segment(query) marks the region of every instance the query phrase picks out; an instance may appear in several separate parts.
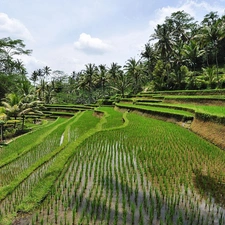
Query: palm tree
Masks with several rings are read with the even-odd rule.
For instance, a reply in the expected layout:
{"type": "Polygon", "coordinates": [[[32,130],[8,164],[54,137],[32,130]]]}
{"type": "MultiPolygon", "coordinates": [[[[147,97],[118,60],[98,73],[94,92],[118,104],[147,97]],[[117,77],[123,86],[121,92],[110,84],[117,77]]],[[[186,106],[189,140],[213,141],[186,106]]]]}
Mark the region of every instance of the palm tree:
{"type": "Polygon", "coordinates": [[[143,72],[142,69],[142,63],[141,65],[140,61],[136,61],[134,58],[130,58],[127,62],[125,66],[124,67],[125,71],[127,71],[127,75],[131,78],[132,82],[133,89],[133,93],[136,94],[141,90],[141,86],[143,82],[144,78],[143,72]]]}
{"type": "Polygon", "coordinates": [[[113,62],[110,66],[110,68],[108,70],[109,75],[111,80],[112,80],[112,83],[117,77],[117,76],[119,73],[121,69],[121,66],[116,63],[113,62]]]}
{"type": "Polygon", "coordinates": [[[50,75],[52,70],[51,69],[50,67],[46,66],[45,66],[42,71],[44,78],[46,78],[50,75]]]}
{"type": "Polygon", "coordinates": [[[203,68],[203,73],[208,81],[208,84],[209,88],[213,88],[213,84],[215,83],[215,66],[211,67],[203,68]]]}
{"type": "Polygon", "coordinates": [[[115,90],[124,98],[125,96],[125,91],[130,87],[131,83],[131,82],[128,76],[122,71],[124,70],[120,70],[119,73],[118,73],[116,78],[112,85],[110,87],[115,90]]]}
{"type": "Polygon", "coordinates": [[[106,65],[101,64],[99,66],[98,65],[99,71],[97,79],[100,84],[101,89],[102,93],[103,98],[105,95],[105,91],[107,81],[108,83],[108,78],[107,74],[108,76],[106,65]]]}
{"type": "Polygon", "coordinates": [[[22,97],[17,95],[18,94],[12,93],[11,93],[6,96],[5,101],[2,101],[2,104],[5,108],[6,113],[9,118],[12,116],[13,118],[14,116],[15,124],[14,122],[14,127],[16,127],[16,122],[17,118],[19,115],[20,111],[20,107],[19,105],[21,101],[22,97]]]}
{"type": "Polygon", "coordinates": [[[27,72],[23,63],[21,60],[17,59],[17,60],[12,62],[14,62],[14,68],[13,72],[19,74],[23,75],[27,74],[27,72]]]}
{"type": "Polygon", "coordinates": [[[43,78],[43,73],[42,69],[38,69],[37,72],[37,76],[41,78],[42,76],[43,78]]]}
{"type": "MultiPolygon", "coordinates": [[[[194,40],[190,40],[189,44],[184,45],[183,48],[183,54],[186,59],[186,61],[192,69],[193,70],[192,77],[195,82],[196,70],[197,62],[198,58],[199,58],[206,52],[202,49],[200,49],[200,47],[196,40],[192,39],[194,40]]],[[[195,87],[195,83],[194,81],[194,85],[195,87]]]]}
{"type": "Polygon", "coordinates": [[[33,71],[32,75],[31,76],[30,80],[34,82],[34,86],[36,86],[36,83],[38,79],[38,72],[37,71],[33,71]]]}
{"type": "Polygon", "coordinates": [[[170,55],[173,49],[173,47],[175,43],[173,39],[171,37],[172,34],[170,29],[169,29],[168,25],[164,24],[160,25],[157,25],[156,29],[153,31],[155,32],[151,37],[150,41],[155,40],[159,40],[155,43],[155,47],[156,49],[159,53],[164,62],[168,62],[170,55]]]}
{"type": "Polygon", "coordinates": [[[24,129],[25,115],[32,111],[37,113],[42,114],[39,110],[39,105],[40,101],[33,100],[27,101],[30,99],[25,96],[22,97],[14,93],[11,93],[6,96],[5,101],[2,101],[2,105],[4,106],[7,116],[9,117],[13,116],[15,120],[14,128],[15,126],[16,128],[16,121],[19,116],[23,117],[22,118],[22,130],[24,129]]]}
{"type": "Polygon", "coordinates": [[[208,54],[212,51],[215,58],[216,69],[217,81],[219,84],[218,69],[218,58],[219,44],[225,37],[225,25],[223,19],[224,18],[219,18],[218,14],[214,12],[211,12],[205,16],[203,21],[202,22],[202,26],[200,30],[200,33],[195,37],[201,39],[204,46],[206,50],[207,58],[207,64],[208,62],[208,54]]]}
{"type": "Polygon", "coordinates": [[[98,71],[97,65],[89,63],[91,64],[87,64],[85,65],[86,69],[83,71],[84,79],[85,77],[86,88],[88,92],[89,100],[89,102],[93,102],[94,99],[93,98],[92,92],[94,88],[94,79],[96,75],[97,77],[98,71]]]}
{"type": "Polygon", "coordinates": [[[40,101],[33,101],[26,103],[25,103],[21,101],[19,105],[20,111],[18,115],[22,117],[22,130],[24,130],[25,120],[25,116],[31,112],[40,114],[44,114],[39,110],[39,107],[40,101]]]}
{"type": "Polygon", "coordinates": [[[151,43],[147,43],[146,45],[145,43],[145,48],[143,52],[141,54],[141,58],[146,60],[147,70],[147,76],[149,77],[149,81],[151,81],[153,77],[152,78],[152,73],[154,69],[154,67],[156,63],[157,59],[154,47],[149,44],[151,43]]]}

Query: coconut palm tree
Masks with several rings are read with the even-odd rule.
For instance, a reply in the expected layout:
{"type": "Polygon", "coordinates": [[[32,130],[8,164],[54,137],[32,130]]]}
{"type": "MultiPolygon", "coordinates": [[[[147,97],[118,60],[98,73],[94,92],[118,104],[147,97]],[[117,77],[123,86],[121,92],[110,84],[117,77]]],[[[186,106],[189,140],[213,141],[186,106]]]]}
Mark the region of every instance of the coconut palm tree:
{"type": "Polygon", "coordinates": [[[108,70],[109,76],[110,76],[110,80],[112,80],[112,83],[117,77],[117,76],[119,73],[121,69],[121,66],[117,64],[119,63],[117,63],[113,62],[110,66],[108,70]]]}
{"type": "Polygon", "coordinates": [[[147,73],[148,78],[149,76],[149,81],[151,81],[153,77],[152,78],[152,73],[157,60],[157,57],[154,47],[148,43],[146,44],[145,45],[144,50],[145,51],[141,52],[141,59],[147,60],[146,61],[147,70],[146,68],[147,73]]]}
{"type": "Polygon", "coordinates": [[[168,25],[165,24],[159,25],[159,23],[154,31],[155,33],[151,35],[150,41],[155,40],[157,40],[156,44],[155,42],[155,47],[156,51],[160,54],[161,59],[165,62],[168,62],[169,60],[170,54],[172,53],[173,47],[175,44],[174,40],[171,37],[172,33],[168,25]]]}
{"type": "Polygon", "coordinates": [[[45,66],[42,71],[44,78],[44,79],[48,77],[49,75],[50,77],[51,71],[52,71],[50,67],[46,66],[45,66]]]}
{"type": "Polygon", "coordinates": [[[40,101],[23,102],[21,101],[19,105],[20,113],[19,111],[18,116],[21,116],[22,118],[22,130],[24,130],[25,120],[25,116],[29,114],[31,112],[40,114],[44,114],[39,110],[40,101]]]}
{"type": "Polygon", "coordinates": [[[132,84],[131,81],[127,75],[128,74],[125,74],[123,70],[120,70],[119,73],[118,73],[116,78],[112,85],[110,87],[118,92],[123,98],[125,97],[125,93],[131,85],[132,84]]]}
{"type": "Polygon", "coordinates": [[[97,83],[99,83],[101,88],[102,95],[104,98],[105,94],[106,85],[109,79],[108,73],[106,72],[108,72],[106,66],[106,65],[101,64],[98,66],[99,70],[97,78],[97,83]]]}
{"type": "Polygon", "coordinates": [[[197,63],[197,59],[202,56],[205,52],[202,48],[201,50],[198,42],[193,39],[188,42],[190,43],[184,45],[183,48],[183,54],[185,57],[187,62],[192,68],[195,73],[197,63]]]}
{"type": "Polygon", "coordinates": [[[213,53],[216,66],[217,83],[218,82],[219,84],[218,67],[218,60],[219,44],[225,37],[225,24],[223,18],[219,18],[218,14],[215,12],[211,12],[205,16],[202,22],[202,26],[199,33],[196,37],[197,38],[201,39],[202,43],[204,44],[204,48],[206,49],[207,58],[208,60],[208,55],[209,55],[211,51],[213,53]]]}
{"type": "Polygon", "coordinates": [[[127,74],[131,79],[133,91],[134,94],[137,94],[141,89],[141,85],[142,85],[144,80],[144,76],[142,68],[142,63],[139,61],[141,60],[137,61],[133,58],[130,58],[127,62],[124,68],[127,73],[127,74]]]}
{"type": "Polygon", "coordinates": [[[92,93],[94,89],[94,80],[98,73],[98,67],[94,64],[93,64],[89,63],[91,64],[86,64],[85,67],[86,68],[83,72],[83,74],[85,79],[86,87],[87,92],[88,90],[89,102],[93,102],[94,99],[93,98],[92,93]]]}
{"type": "Polygon", "coordinates": [[[33,73],[31,75],[30,80],[33,81],[34,85],[35,87],[36,85],[37,80],[38,82],[38,72],[37,71],[33,71],[33,73]]]}
{"type": "Polygon", "coordinates": [[[20,111],[19,105],[20,101],[21,103],[22,97],[14,93],[11,93],[6,96],[5,101],[2,101],[2,104],[5,108],[7,114],[10,118],[12,116],[16,120],[20,111]]]}
{"type": "Polygon", "coordinates": [[[25,115],[32,111],[37,113],[42,114],[39,110],[39,107],[40,101],[33,100],[27,101],[30,99],[25,96],[22,97],[14,93],[11,93],[6,96],[5,101],[2,101],[2,105],[4,106],[6,113],[8,117],[14,117],[15,121],[14,127],[16,127],[16,121],[19,116],[23,117],[22,118],[22,130],[24,129],[25,115]]]}

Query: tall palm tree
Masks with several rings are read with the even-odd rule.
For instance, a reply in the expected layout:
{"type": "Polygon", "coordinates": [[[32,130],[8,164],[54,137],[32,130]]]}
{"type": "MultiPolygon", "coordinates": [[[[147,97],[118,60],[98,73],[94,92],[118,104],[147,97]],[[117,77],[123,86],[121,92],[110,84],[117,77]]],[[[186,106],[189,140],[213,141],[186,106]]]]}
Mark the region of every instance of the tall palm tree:
{"type": "Polygon", "coordinates": [[[151,81],[153,77],[152,78],[152,73],[154,69],[155,63],[156,65],[157,58],[155,50],[153,46],[148,43],[144,45],[146,46],[145,47],[143,52],[141,52],[141,58],[145,60],[146,60],[147,70],[147,76],[149,77],[149,81],[151,81]]]}
{"type": "Polygon", "coordinates": [[[118,92],[123,98],[125,97],[125,93],[131,85],[132,84],[131,81],[127,75],[128,74],[125,74],[123,70],[120,70],[115,80],[111,85],[110,87],[118,92]]]}
{"type": "Polygon", "coordinates": [[[125,66],[124,67],[125,71],[127,71],[127,75],[132,79],[133,93],[136,94],[141,90],[141,86],[143,82],[144,78],[144,77],[142,69],[142,63],[141,65],[140,61],[136,61],[134,58],[130,58],[127,62],[125,66]]]}
{"type": "Polygon", "coordinates": [[[207,14],[202,22],[202,26],[200,30],[200,33],[195,37],[201,39],[204,46],[206,50],[206,54],[208,54],[211,52],[213,52],[216,68],[217,82],[219,82],[218,71],[218,58],[219,44],[225,37],[225,24],[223,18],[219,18],[218,14],[214,12],[210,12],[212,13],[207,14]]]}
{"type": "Polygon", "coordinates": [[[86,64],[85,67],[86,68],[83,72],[83,74],[85,78],[86,88],[88,92],[89,100],[91,102],[93,102],[93,97],[92,93],[94,88],[94,79],[95,77],[98,73],[98,67],[94,64],[89,63],[91,64],[86,64]]]}
{"type": "Polygon", "coordinates": [[[31,74],[30,80],[33,81],[35,87],[36,85],[36,83],[38,79],[38,72],[36,70],[32,72],[34,73],[31,74]]]}
{"type": "Polygon", "coordinates": [[[51,73],[51,71],[52,71],[50,67],[46,66],[45,66],[42,71],[43,73],[44,79],[48,77],[51,73]]]}
{"type": "Polygon", "coordinates": [[[191,67],[192,68],[194,73],[195,73],[196,69],[197,62],[198,58],[202,56],[205,52],[202,48],[201,50],[200,47],[196,40],[192,39],[193,40],[190,40],[189,44],[185,44],[183,47],[183,54],[186,59],[187,62],[191,67]]]}
{"type": "Polygon", "coordinates": [[[97,67],[99,68],[98,78],[97,78],[101,88],[103,98],[105,95],[105,93],[106,85],[108,81],[108,75],[106,65],[101,64],[97,67]]]}
{"type": "Polygon", "coordinates": [[[112,83],[114,79],[115,80],[121,69],[121,67],[122,66],[118,65],[119,64],[114,62],[112,63],[111,64],[108,70],[108,71],[110,78],[112,81],[112,83]]]}
{"type": "Polygon", "coordinates": [[[165,24],[159,25],[159,23],[154,31],[155,32],[151,37],[150,41],[155,40],[157,40],[156,44],[155,42],[155,47],[156,49],[159,53],[164,62],[168,62],[169,60],[170,55],[173,49],[173,47],[175,43],[173,39],[171,37],[172,34],[170,29],[169,29],[168,25],[165,24]]]}

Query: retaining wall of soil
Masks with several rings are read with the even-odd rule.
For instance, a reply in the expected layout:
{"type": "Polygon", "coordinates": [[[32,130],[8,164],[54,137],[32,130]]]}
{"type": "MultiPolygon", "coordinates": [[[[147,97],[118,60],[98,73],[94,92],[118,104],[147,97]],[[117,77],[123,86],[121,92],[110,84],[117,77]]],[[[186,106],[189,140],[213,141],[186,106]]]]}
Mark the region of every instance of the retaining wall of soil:
{"type": "Polygon", "coordinates": [[[210,121],[203,121],[195,118],[192,123],[190,129],[194,132],[211,142],[219,147],[223,149],[225,149],[225,126],[221,124],[212,122],[210,121]]]}

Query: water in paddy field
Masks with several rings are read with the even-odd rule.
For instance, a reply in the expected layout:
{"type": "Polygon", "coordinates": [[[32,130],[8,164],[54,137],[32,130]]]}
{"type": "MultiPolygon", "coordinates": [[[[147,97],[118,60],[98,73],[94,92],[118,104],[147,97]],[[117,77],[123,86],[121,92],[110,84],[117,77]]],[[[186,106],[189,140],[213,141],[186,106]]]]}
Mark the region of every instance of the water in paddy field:
{"type": "MultiPolygon", "coordinates": [[[[197,193],[193,187],[181,185],[176,185],[177,189],[170,188],[170,191],[166,192],[162,185],[167,186],[165,177],[156,178],[161,181],[157,183],[147,169],[146,164],[141,163],[138,157],[138,149],[142,145],[130,147],[127,144],[126,137],[123,133],[117,132],[113,140],[104,136],[93,136],[79,148],[70,163],[68,169],[66,169],[58,180],[50,194],[38,210],[31,215],[23,218],[18,218],[17,224],[80,224],[111,224],[115,225],[132,224],[160,224],[205,224],[225,224],[224,217],[225,213],[224,208],[216,204],[213,198],[204,199],[197,193]]],[[[177,182],[176,177],[172,177],[171,182],[177,182]]]]}

